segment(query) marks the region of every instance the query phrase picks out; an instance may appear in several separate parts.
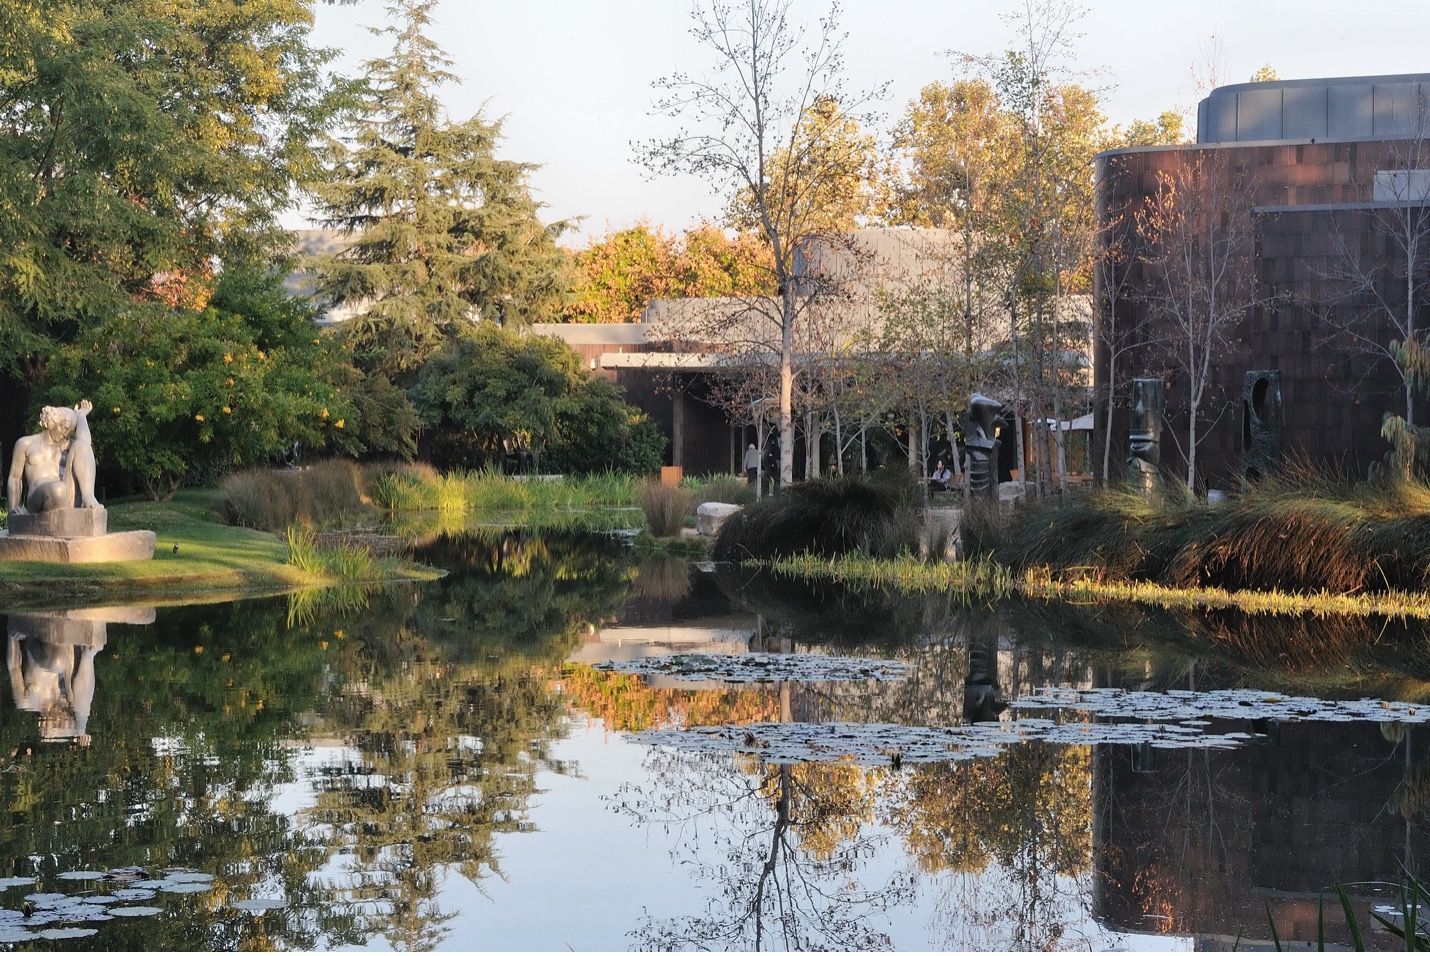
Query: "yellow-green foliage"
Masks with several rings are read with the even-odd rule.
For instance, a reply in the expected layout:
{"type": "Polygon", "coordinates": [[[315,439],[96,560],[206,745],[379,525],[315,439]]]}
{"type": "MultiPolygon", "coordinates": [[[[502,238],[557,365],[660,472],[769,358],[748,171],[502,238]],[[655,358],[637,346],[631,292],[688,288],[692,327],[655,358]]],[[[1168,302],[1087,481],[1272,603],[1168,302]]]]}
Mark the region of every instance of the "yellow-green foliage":
{"type": "Polygon", "coordinates": [[[454,530],[468,523],[544,527],[629,527],[639,523],[633,513],[616,510],[634,508],[635,479],[611,473],[551,480],[521,480],[490,471],[461,472],[439,475],[434,472],[398,471],[382,475],[373,483],[372,502],[390,513],[399,525],[418,529],[435,525],[454,530]]]}

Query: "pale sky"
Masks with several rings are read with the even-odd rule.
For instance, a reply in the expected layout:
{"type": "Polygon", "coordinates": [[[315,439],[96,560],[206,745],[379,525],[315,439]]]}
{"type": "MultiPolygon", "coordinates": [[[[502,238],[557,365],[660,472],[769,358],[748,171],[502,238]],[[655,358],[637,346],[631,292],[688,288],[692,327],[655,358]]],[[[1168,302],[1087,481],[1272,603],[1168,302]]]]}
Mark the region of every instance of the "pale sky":
{"type": "MultiPolygon", "coordinates": [[[[465,118],[480,109],[488,118],[505,117],[503,157],[542,165],[530,180],[548,219],[584,217],[569,245],[645,219],[674,231],[719,215],[724,203],[708,184],[688,179],[651,179],[634,160],[632,144],[669,129],[649,114],[654,80],[678,68],[700,73],[712,60],[689,36],[689,0],[442,0],[433,37],[447,50],[463,83],[443,90],[443,100],[453,118],[465,118]]],[[[1153,117],[1166,108],[1194,107],[1192,64],[1203,56],[1211,34],[1220,40],[1222,83],[1245,82],[1260,65],[1271,64],[1283,79],[1430,72],[1430,2],[1421,0],[1350,3],[1345,0],[1091,0],[1076,49],[1079,68],[1100,71],[1088,83],[1105,88],[1105,108],[1113,123],[1153,117]]],[[[1019,0],[846,0],[843,11],[849,83],[856,89],[891,83],[882,107],[885,133],[924,84],[953,76],[954,65],[944,52],[997,53],[1012,44],[1012,31],[1001,19],[1019,0]]],[[[371,36],[364,27],[385,22],[384,0],[363,0],[352,6],[319,6],[315,42],[343,50],[339,68],[356,72],[362,60],[388,52],[389,38],[371,36]]],[[[829,8],[823,0],[795,0],[794,13],[816,19],[829,8]]]]}

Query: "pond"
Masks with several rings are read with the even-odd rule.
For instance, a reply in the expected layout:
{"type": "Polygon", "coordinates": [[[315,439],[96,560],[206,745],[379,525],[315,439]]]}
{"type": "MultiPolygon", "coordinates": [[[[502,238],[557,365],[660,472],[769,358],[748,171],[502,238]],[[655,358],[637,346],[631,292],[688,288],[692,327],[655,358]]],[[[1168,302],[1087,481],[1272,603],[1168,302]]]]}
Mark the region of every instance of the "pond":
{"type": "MultiPolygon", "coordinates": [[[[1028,603],[970,607],[950,597],[904,598],[789,582],[746,570],[638,554],[612,537],[487,532],[426,541],[418,556],[451,571],[441,582],[383,590],[155,608],[27,608],[7,615],[9,692],[0,707],[0,947],[19,950],[452,949],[1226,949],[1272,938],[1315,941],[1321,895],[1328,941],[1350,942],[1335,889],[1343,886],[1366,925],[1370,907],[1392,902],[1402,865],[1417,871],[1430,848],[1430,645],[1422,627],[1381,621],[1260,618],[1028,603]]],[[[1396,936],[1363,926],[1368,946],[1398,949],[1396,936]]]]}

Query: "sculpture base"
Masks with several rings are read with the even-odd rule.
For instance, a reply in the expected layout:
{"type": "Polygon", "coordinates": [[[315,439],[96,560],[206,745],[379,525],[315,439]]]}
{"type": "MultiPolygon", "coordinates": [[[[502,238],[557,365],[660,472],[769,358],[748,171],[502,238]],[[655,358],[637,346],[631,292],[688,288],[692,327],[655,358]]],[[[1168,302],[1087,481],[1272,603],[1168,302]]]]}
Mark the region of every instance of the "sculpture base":
{"type": "Polygon", "coordinates": [[[8,531],[14,535],[50,536],[67,538],[102,536],[107,533],[107,511],[99,508],[63,508],[34,514],[9,514],[8,519],[8,531]]]}
{"type": "MultiPolygon", "coordinates": [[[[59,537],[46,535],[0,532],[0,561],[29,561],[74,564],[141,560],[153,559],[157,535],[153,531],[141,530],[81,537],[59,537]]],[[[11,515],[11,523],[18,516],[11,515]]]]}

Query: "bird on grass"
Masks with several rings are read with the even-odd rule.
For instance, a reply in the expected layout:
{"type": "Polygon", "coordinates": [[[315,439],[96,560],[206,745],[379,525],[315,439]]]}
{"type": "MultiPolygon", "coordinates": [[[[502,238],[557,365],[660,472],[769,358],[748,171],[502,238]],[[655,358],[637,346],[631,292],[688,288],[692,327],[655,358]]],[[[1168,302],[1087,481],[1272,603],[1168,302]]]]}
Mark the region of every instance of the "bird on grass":
{"type": "Polygon", "coordinates": [[[178,543],[175,543],[172,548],[172,553],[176,555],[179,553],[180,547],[178,543]]]}

